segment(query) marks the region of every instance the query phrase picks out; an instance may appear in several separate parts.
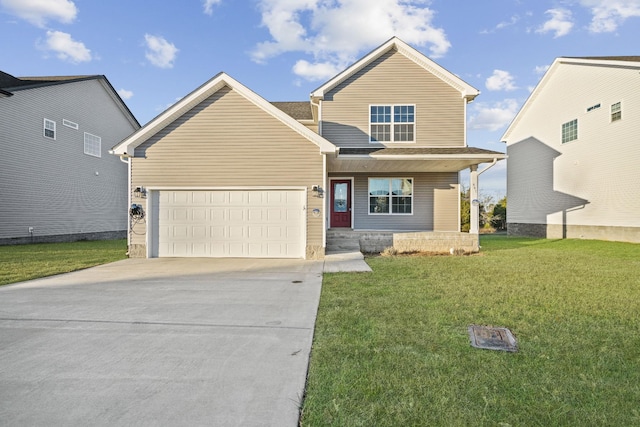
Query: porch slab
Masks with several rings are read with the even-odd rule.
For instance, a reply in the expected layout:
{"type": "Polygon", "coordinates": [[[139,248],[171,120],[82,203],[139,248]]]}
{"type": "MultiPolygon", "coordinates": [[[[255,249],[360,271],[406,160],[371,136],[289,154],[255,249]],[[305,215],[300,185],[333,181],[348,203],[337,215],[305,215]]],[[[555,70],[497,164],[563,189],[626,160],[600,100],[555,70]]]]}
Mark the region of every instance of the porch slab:
{"type": "Polygon", "coordinates": [[[330,253],[325,255],[324,264],[324,273],[350,272],[370,272],[372,271],[368,264],[364,260],[363,252],[357,251],[349,252],[330,253]]]}
{"type": "Polygon", "coordinates": [[[479,252],[479,235],[470,233],[451,232],[417,231],[413,232],[397,231],[354,231],[352,237],[359,240],[360,250],[365,253],[378,253],[382,252],[386,249],[392,247],[399,253],[403,253],[424,252],[438,254],[456,254],[454,255],[477,253],[479,252]]]}

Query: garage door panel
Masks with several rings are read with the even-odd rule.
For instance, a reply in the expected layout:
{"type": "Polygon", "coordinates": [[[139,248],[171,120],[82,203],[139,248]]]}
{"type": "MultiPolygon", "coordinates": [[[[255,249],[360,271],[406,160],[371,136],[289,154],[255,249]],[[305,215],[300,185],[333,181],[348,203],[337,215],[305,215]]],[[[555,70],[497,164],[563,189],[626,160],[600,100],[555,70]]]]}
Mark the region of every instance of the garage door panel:
{"type": "Polygon", "coordinates": [[[246,216],[248,220],[250,223],[259,222],[263,221],[263,218],[264,210],[260,208],[251,208],[247,210],[246,216]]]}
{"type": "Polygon", "coordinates": [[[159,201],[156,214],[158,235],[158,256],[203,257],[304,257],[304,191],[262,190],[222,191],[160,191],[157,197],[159,201]]]}
{"type": "Polygon", "coordinates": [[[226,193],[228,197],[228,203],[231,205],[237,204],[235,205],[246,205],[246,200],[247,192],[245,191],[230,191],[226,193]]]}

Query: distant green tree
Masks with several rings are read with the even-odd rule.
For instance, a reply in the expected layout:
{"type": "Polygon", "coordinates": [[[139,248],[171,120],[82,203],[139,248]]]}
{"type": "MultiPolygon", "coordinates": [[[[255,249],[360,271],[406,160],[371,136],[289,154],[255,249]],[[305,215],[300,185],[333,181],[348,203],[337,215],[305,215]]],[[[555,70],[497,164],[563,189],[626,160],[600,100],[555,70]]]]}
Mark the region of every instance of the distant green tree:
{"type": "Polygon", "coordinates": [[[493,208],[493,213],[492,217],[491,224],[496,230],[506,230],[507,224],[507,200],[505,196],[496,203],[493,208]]]}
{"type": "Polygon", "coordinates": [[[468,232],[470,229],[470,193],[469,188],[461,184],[460,203],[460,224],[462,232],[468,232]]]}

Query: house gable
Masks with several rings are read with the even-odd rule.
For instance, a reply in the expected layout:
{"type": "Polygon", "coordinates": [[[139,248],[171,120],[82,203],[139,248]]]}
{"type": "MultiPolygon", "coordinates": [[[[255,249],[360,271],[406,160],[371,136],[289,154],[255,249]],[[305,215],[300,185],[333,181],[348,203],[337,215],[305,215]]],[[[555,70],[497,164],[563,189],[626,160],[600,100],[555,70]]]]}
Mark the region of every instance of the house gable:
{"type": "Polygon", "coordinates": [[[178,186],[199,187],[208,185],[223,186],[249,186],[265,185],[267,176],[269,185],[297,185],[306,174],[317,181],[321,180],[322,160],[317,146],[286,124],[274,119],[271,115],[248,100],[234,89],[225,86],[176,119],[138,146],[133,154],[133,181],[156,186],[178,186]]]}
{"type": "Polygon", "coordinates": [[[391,50],[395,50],[428,72],[432,74],[459,91],[460,95],[470,101],[474,99],[480,92],[468,84],[461,79],[431,60],[411,46],[407,44],[397,37],[393,37],[333,78],[311,93],[312,99],[322,99],[325,94],[344,81],[367,66],[378,58],[391,50]]]}
{"type": "Polygon", "coordinates": [[[225,73],[220,73],[152,120],[140,130],[113,147],[112,153],[121,156],[132,156],[136,148],[148,140],[163,129],[171,124],[205,100],[220,90],[226,87],[233,90],[248,101],[266,113],[290,128],[317,146],[322,153],[328,153],[335,152],[335,146],[315,133],[275,106],[271,104],[255,93],[225,73]]]}
{"type": "MultiPolygon", "coordinates": [[[[525,135],[521,138],[514,138],[514,134],[522,132],[521,122],[524,117],[530,115],[529,110],[536,107],[540,96],[552,98],[558,97],[560,92],[565,94],[564,99],[558,99],[566,103],[573,103],[573,97],[577,96],[583,99],[588,91],[592,91],[593,87],[589,87],[589,83],[585,83],[586,86],[578,90],[570,100],[565,97],[568,90],[576,89],[583,80],[576,79],[576,73],[584,73],[584,79],[590,80],[593,76],[592,71],[599,70],[600,74],[611,72],[615,70],[627,70],[632,71],[640,69],[640,57],[633,56],[629,57],[598,57],[570,58],[564,57],[556,58],[516,115],[502,136],[500,141],[510,144],[533,135],[525,135]],[[551,84],[556,84],[558,91],[546,89],[551,84]],[[566,85],[557,83],[561,79],[566,80],[566,85]]],[[[633,91],[633,79],[628,87],[633,91]]]]}
{"type": "MultiPolygon", "coordinates": [[[[322,135],[335,144],[341,147],[363,147],[370,146],[370,106],[375,105],[412,105],[415,109],[415,143],[397,143],[396,146],[465,146],[465,111],[467,100],[461,96],[460,91],[447,83],[395,49],[389,49],[326,92],[322,101],[322,135]]],[[[384,145],[394,145],[388,142],[384,145]]]]}

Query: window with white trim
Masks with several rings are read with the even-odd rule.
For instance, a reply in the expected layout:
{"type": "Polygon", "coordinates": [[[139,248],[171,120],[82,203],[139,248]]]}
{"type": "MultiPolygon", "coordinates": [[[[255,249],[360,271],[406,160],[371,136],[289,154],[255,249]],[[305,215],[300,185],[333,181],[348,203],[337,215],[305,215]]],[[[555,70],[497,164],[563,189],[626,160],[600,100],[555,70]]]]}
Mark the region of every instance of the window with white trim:
{"type": "Polygon", "coordinates": [[[562,144],[578,139],[578,123],[577,119],[572,120],[572,121],[562,124],[562,144]]]}
{"type": "Polygon", "coordinates": [[[622,116],[621,107],[621,102],[617,102],[617,103],[611,105],[611,122],[621,120],[622,116]]]}
{"type": "Polygon", "coordinates": [[[370,142],[415,142],[415,105],[370,105],[370,142]]]}
{"type": "Polygon", "coordinates": [[[43,133],[44,137],[54,139],[55,141],[56,137],[56,122],[45,118],[43,128],[44,126],[43,133]]]}
{"type": "Polygon", "coordinates": [[[413,212],[413,178],[369,178],[368,187],[369,193],[369,215],[411,215],[413,212]]]}
{"type": "Polygon", "coordinates": [[[65,126],[76,130],[79,129],[79,125],[76,123],[66,119],[63,119],[62,123],[65,126]]]}
{"type": "Polygon", "coordinates": [[[85,154],[97,157],[101,157],[101,137],[84,132],[84,152],[85,154]]]}

